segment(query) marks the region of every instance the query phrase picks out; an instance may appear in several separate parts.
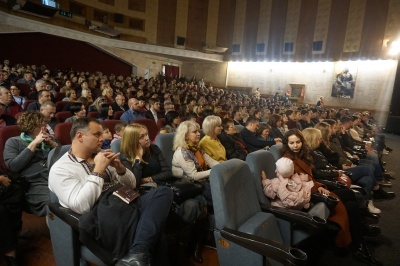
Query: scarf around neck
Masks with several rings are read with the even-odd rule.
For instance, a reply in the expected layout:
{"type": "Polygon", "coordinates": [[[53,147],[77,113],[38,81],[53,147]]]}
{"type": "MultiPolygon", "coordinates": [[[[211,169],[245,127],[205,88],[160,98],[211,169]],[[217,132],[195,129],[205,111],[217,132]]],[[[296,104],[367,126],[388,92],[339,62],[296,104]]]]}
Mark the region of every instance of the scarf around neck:
{"type": "MultiPolygon", "coordinates": [[[[20,135],[21,139],[26,142],[29,143],[31,143],[34,139],[25,133],[23,131],[20,135]]],[[[39,144],[39,148],[42,150],[47,152],[50,151],[51,147],[47,146],[44,142],[42,142],[39,144]]]]}
{"type": "Polygon", "coordinates": [[[206,171],[208,167],[207,168],[207,164],[203,156],[203,155],[200,150],[200,146],[197,144],[192,144],[187,142],[188,148],[191,152],[193,152],[198,162],[199,167],[202,171],[206,171]]]}

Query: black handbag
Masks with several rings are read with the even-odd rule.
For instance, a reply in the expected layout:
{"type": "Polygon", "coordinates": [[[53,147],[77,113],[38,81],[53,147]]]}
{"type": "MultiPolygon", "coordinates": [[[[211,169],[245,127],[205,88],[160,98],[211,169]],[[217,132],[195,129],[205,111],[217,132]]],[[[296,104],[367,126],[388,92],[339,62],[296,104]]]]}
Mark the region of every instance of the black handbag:
{"type": "Polygon", "coordinates": [[[203,192],[203,187],[200,183],[196,182],[193,182],[185,180],[179,180],[171,183],[170,186],[173,191],[174,197],[174,201],[176,204],[180,204],[187,200],[195,197],[203,192]]]}

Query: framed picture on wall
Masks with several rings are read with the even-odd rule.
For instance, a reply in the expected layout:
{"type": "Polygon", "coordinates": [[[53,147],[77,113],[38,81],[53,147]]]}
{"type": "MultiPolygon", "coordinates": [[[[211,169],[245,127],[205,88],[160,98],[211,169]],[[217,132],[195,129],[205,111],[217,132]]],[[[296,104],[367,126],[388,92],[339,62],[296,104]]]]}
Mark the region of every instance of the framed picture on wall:
{"type": "Polygon", "coordinates": [[[332,97],[347,98],[354,98],[355,83],[356,85],[357,68],[354,68],[356,67],[351,68],[347,66],[336,64],[335,69],[335,75],[332,87],[332,91],[331,95],[332,97]]]}

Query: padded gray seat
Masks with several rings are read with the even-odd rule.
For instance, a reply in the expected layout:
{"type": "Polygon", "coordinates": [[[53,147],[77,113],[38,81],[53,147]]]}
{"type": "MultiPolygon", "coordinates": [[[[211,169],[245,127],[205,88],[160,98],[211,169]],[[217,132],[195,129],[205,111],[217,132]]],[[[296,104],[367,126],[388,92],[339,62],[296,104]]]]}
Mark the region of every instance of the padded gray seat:
{"type": "Polygon", "coordinates": [[[217,248],[219,261],[221,266],[246,265],[304,265],[307,260],[307,255],[302,251],[298,249],[290,247],[284,244],[279,228],[277,220],[273,214],[269,213],[263,212],[260,206],[254,184],[250,177],[251,173],[245,162],[237,159],[233,159],[217,165],[212,168],[210,178],[216,226],[214,232],[217,248]]]}
{"type": "Polygon", "coordinates": [[[172,166],[172,160],[174,152],[172,148],[173,148],[173,143],[175,135],[175,131],[171,133],[161,134],[157,135],[157,136],[154,143],[159,147],[162,152],[162,153],[166,160],[169,165],[172,166]]]}
{"type": "Polygon", "coordinates": [[[111,143],[110,147],[114,154],[115,153],[119,153],[120,151],[121,139],[118,139],[116,140],[112,143],[111,143]]]}
{"type": "Polygon", "coordinates": [[[269,149],[269,153],[270,151],[273,156],[276,162],[280,157],[281,159],[282,154],[281,152],[283,145],[282,143],[278,143],[274,145],[272,145],[269,149]]]}
{"type": "Polygon", "coordinates": [[[322,202],[314,205],[307,213],[303,212],[281,208],[272,207],[269,199],[265,195],[262,188],[261,179],[261,172],[264,171],[269,179],[276,177],[275,169],[276,171],[275,158],[271,152],[264,150],[259,150],[252,153],[249,153],[246,159],[246,162],[249,167],[252,174],[251,176],[254,182],[258,200],[266,210],[274,213],[279,216],[278,220],[281,232],[285,243],[289,245],[295,245],[315,233],[319,233],[324,227],[326,223],[326,219],[330,213],[326,205],[322,202]],[[284,213],[285,211],[288,215],[298,213],[299,217],[302,216],[306,219],[310,219],[309,223],[302,224],[297,222],[295,226],[285,218],[284,213]],[[279,210],[279,214],[275,213],[279,210]]]}

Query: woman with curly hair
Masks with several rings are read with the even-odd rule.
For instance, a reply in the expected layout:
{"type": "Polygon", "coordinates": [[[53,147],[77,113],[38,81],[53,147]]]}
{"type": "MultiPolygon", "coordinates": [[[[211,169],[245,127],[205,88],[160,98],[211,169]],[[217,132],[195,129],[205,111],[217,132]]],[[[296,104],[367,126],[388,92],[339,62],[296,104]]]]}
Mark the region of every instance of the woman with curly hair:
{"type": "Polygon", "coordinates": [[[18,175],[29,183],[28,189],[25,193],[25,197],[30,211],[39,216],[46,215],[46,206],[49,202],[48,175],[47,160],[47,156],[50,150],[59,145],[52,138],[46,128],[46,119],[40,112],[25,112],[18,118],[17,123],[22,133],[17,137],[12,137],[6,141],[4,153],[4,161],[10,171],[18,175]]]}

